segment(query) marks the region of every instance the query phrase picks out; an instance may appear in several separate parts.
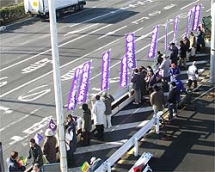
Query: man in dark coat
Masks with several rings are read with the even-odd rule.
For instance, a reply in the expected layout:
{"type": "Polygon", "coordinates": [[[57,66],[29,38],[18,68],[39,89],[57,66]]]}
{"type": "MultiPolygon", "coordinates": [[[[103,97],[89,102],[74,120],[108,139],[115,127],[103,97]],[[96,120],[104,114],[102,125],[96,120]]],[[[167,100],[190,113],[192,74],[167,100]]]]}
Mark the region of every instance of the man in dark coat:
{"type": "Polygon", "coordinates": [[[171,121],[173,117],[173,113],[177,114],[177,102],[178,92],[177,87],[175,82],[171,82],[170,86],[170,90],[167,98],[168,105],[168,109],[169,113],[168,120],[166,121],[171,121]]]}
{"type": "Polygon", "coordinates": [[[178,54],[178,49],[175,45],[175,43],[171,43],[170,46],[169,50],[171,51],[170,56],[171,63],[175,63],[177,66],[178,54]]]}
{"type": "Polygon", "coordinates": [[[33,160],[32,164],[34,165],[36,163],[40,164],[39,165],[40,168],[43,164],[42,151],[39,145],[36,144],[35,139],[31,138],[33,139],[30,139],[30,146],[29,155],[27,159],[29,159],[33,158],[33,160]]]}
{"type": "Polygon", "coordinates": [[[90,145],[90,134],[92,127],[91,112],[92,111],[88,108],[88,104],[84,103],[85,104],[82,104],[83,115],[82,120],[82,133],[83,141],[83,145],[90,145]]]}
{"type": "Polygon", "coordinates": [[[180,42],[179,48],[180,46],[179,51],[179,66],[185,68],[186,68],[186,56],[187,50],[186,46],[182,40],[180,42]]]}
{"type": "Polygon", "coordinates": [[[9,158],[8,157],[6,161],[8,168],[8,172],[24,172],[26,168],[24,167],[26,166],[22,166],[18,161],[18,152],[14,151],[12,151],[9,158]]]}
{"type": "Polygon", "coordinates": [[[142,84],[141,79],[141,77],[139,72],[138,69],[134,69],[133,75],[131,81],[133,83],[133,87],[134,91],[135,101],[134,100],[133,104],[137,104],[141,103],[141,82],[142,84]]]}

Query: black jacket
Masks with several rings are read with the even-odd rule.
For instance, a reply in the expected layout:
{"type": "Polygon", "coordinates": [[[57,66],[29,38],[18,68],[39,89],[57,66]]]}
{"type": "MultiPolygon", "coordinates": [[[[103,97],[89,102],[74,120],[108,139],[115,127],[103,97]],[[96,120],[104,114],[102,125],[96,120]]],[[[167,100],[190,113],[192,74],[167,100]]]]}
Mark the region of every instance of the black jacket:
{"type": "Polygon", "coordinates": [[[40,146],[35,143],[34,147],[30,148],[29,153],[28,159],[34,158],[33,159],[33,164],[38,163],[40,168],[43,164],[43,161],[42,156],[43,156],[40,146]]]}
{"type": "Polygon", "coordinates": [[[175,87],[173,87],[170,91],[168,95],[167,102],[170,103],[176,104],[177,102],[177,95],[178,93],[176,85],[175,87]]]}

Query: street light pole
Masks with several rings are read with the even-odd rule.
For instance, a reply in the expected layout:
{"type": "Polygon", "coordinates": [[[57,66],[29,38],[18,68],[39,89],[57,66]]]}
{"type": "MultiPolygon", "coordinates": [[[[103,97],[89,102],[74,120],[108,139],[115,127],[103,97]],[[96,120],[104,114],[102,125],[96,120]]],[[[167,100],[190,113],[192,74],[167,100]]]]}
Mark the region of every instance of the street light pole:
{"type": "Polygon", "coordinates": [[[210,55],[211,53],[210,58],[210,83],[213,84],[215,83],[215,4],[214,0],[211,0],[211,51],[210,55]]]}
{"type": "Polygon", "coordinates": [[[59,149],[60,153],[60,164],[61,172],[67,172],[67,159],[66,154],[65,137],[64,120],[63,109],[62,94],[60,69],[58,45],[57,31],[56,20],[55,1],[54,0],[48,0],[49,10],[50,29],[51,39],[52,54],[53,64],[53,73],[54,89],[55,97],[56,111],[58,130],[59,149]]]}

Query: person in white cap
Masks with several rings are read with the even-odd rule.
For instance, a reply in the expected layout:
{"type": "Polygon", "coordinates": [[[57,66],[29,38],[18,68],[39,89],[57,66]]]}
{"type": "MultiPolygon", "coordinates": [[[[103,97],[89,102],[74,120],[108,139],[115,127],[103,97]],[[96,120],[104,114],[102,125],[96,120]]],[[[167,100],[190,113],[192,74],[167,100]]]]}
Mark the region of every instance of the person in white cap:
{"type": "Polygon", "coordinates": [[[198,87],[197,86],[197,81],[199,76],[198,71],[196,64],[196,61],[193,61],[192,65],[190,65],[187,72],[188,76],[188,82],[187,86],[188,90],[190,90],[192,85],[193,82],[194,84],[194,88],[198,87]]]}
{"type": "Polygon", "coordinates": [[[101,166],[104,161],[102,159],[94,157],[93,156],[90,160],[90,169],[89,167],[88,172],[93,172],[100,166],[101,166]]]}
{"type": "Polygon", "coordinates": [[[43,154],[44,154],[46,158],[49,163],[54,163],[56,162],[57,144],[57,140],[55,136],[54,137],[54,133],[51,129],[47,128],[49,129],[46,129],[45,134],[46,137],[43,145],[43,154]]]}

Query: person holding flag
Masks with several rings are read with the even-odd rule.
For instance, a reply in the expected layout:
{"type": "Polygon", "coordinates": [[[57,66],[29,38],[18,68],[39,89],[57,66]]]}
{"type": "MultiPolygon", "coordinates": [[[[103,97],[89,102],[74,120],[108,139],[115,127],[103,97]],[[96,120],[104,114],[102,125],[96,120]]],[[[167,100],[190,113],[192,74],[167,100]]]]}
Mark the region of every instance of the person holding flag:
{"type": "Polygon", "coordinates": [[[28,160],[32,158],[33,158],[32,166],[33,165],[36,163],[40,164],[39,165],[39,167],[43,166],[43,158],[42,158],[43,156],[41,148],[36,142],[34,138],[31,138],[29,143],[30,147],[29,154],[27,158],[28,160]]]}

